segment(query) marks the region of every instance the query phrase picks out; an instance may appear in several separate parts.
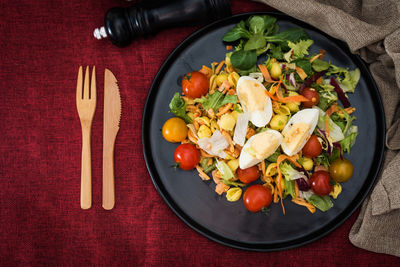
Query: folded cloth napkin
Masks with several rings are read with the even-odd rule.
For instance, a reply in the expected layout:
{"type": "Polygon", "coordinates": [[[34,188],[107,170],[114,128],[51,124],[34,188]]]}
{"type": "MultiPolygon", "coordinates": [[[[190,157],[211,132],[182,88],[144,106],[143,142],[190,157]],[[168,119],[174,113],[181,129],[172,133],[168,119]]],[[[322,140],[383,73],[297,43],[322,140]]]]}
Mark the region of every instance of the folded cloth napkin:
{"type": "Polygon", "coordinates": [[[257,0],[300,20],[304,21],[316,27],[330,35],[346,42],[352,52],[360,55],[368,64],[371,72],[378,86],[384,105],[387,130],[385,159],[382,172],[376,185],[371,194],[363,204],[360,214],[349,234],[349,239],[355,246],[376,252],[390,254],[400,257],[400,100],[400,1],[395,0],[286,0],[257,0]]]}

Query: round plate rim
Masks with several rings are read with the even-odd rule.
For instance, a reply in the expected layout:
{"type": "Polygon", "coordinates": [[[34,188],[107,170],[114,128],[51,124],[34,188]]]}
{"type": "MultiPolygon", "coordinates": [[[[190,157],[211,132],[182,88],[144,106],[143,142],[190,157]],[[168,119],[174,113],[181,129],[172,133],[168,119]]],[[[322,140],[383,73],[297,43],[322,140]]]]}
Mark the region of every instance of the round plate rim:
{"type": "Polygon", "coordinates": [[[280,12],[249,12],[235,15],[214,22],[196,31],[184,39],[171,53],[163,63],[159,69],[152,83],[146,99],[142,120],[142,144],[145,163],[153,183],[157,191],[164,201],[179,218],[191,228],[202,235],[218,243],[234,248],[252,251],[277,251],[302,246],[317,240],[325,236],[343,224],[355,211],[363,202],[377,182],[377,178],[382,169],[384,154],[384,145],[386,132],[384,112],[384,108],[380,94],[376,84],[366,65],[360,56],[351,53],[346,43],[333,37],[310,25],[280,12]],[[379,109],[377,113],[377,137],[376,152],[371,170],[367,178],[370,182],[369,184],[365,183],[355,197],[357,203],[350,203],[347,208],[324,227],[304,237],[289,242],[270,244],[250,243],[238,241],[226,238],[211,231],[202,226],[192,219],[184,212],[179,207],[168,194],[162,184],[159,184],[159,177],[155,168],[153,160],[151,156],[149,135],[145,132],[149,129],[147,119],[152,113],[151,101],[155,96],[158,87],[165,72],[167,67],[173,63],[179,52],[186,48],[190,43],[210,30],[221,25],[247,18],[252,15],[270,15],[276,17],[278,20],[283,19],[294,23],[301,27],[310,29],[317,32],[330,40],[339,46],[353,61],[360,69],[364,78],[370,82],[369,91],[376,98],[373,102],[375,109],[379,109]]]}

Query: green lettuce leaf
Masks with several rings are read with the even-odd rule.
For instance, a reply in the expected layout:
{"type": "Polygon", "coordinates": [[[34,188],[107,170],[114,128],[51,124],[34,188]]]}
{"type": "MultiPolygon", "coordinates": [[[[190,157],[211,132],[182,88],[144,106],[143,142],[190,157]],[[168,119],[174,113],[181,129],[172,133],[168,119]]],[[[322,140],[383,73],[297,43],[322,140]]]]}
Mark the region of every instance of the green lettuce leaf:
{"type": "Polygon", "coordinates": [[[232,171],[227,164],[223,161],[218,161],[217,159],[216,168],[218,169],[221,174],[223,180],[229,180],[233,178],[234,176],[233,172],[232,171]]]}
{"type": "Polygon", "coordinates": [[[209,159],[210,158],[202,157],[200,161],[201,168],[202,168],[205,173],[208,173],[214,170],[215,169],[216,169],[215,161],[213,160],[212,164],[210,165],[208,165],[209,159]]]}
{"type": "Polygon", "coordinates": [[[222,39],[227,42],[232,42],[237,40],[241,38],[245,38],[248,39],[251,37],[251,33],[246,29],[246,26],[244,21],[242,21],[237,24],[231,29],[227,32],[225,33],[222,39]]]}
{"type": "MultiPolygon", "coordinates": [[[[322,60],[318,58],[316,59],[312,62],[312,67],[316,72],[320,72],[328,69],[330,65],[330,63],[322,60]]],[[[333,90],[333,85],[332,88],[333,90]]]]}
{"type": "Polygon", "coordinates": [[[212,94],[207,94],[207,96],[204,96],[200,98],[194,99],[195,104],[196,103],[201,103],[204,109],[207,110],[211,108],[215,111],[219,109],[222,106],[226,104],[231,103],[236,104],[237,102],[237,96],[235,95],[225,95],[222,93],[218,91],[217,91],[212,94]]]}
{"type": "Polygon", "coordinates": [[[340,81],[341,88],[342,88],[344,92],[349,92],[354,93],[354,91],[360,78],[360,71],[357,67],[355,70],[346,72],[344,74],[344,79],[340,81]]]}
{"type": "Polygon", "coordinates": [[[299,42],[295,43],[288,41],[288,45],[291,49],[293,52],[293,57],[296,58],[303,58],[304,56],[309,54],[308,50],[311,45],[313,44],[313,40],[309,39],[310,40],[300,40],[299,42]]]}
{"type": "Polygon", "coordinates": [[[182,118],[186,123],[191,123],[192,121],[192,120],[186,113],[186,105],[185,101],[181,98],[180,94],[178,93],[179,92],[175,93],[169,105],[170,109],[170,111],[178,117],[182,118]]]}
{"type": "Polygon", "coordinates": [[[295,184],[294,186],[295,181],[293,180],[289,180],[291,181],[285,181],[285,186],[283,194],[283,198],[284,198],[289,195],[291,195],[292,199],[296,198],[295,193],[295,184]]]}
{"type": "Polygon", "coordinates": [[[349,130],[349,134],[342,140],[340,142],[343,152],[348,153],[350,153],[350,150],[353,145],[354,145],[356,138],[358,134],[358,127],[354,125],[352,125],[349,130]]]}
{"type": "Polygon", "coordinates": [[[328,210],[333,207],[333,204],[329,196],[320,196],[314,194],[306,200],[308,201],[315,206],[315,207],[324,212],[328,210]]]}

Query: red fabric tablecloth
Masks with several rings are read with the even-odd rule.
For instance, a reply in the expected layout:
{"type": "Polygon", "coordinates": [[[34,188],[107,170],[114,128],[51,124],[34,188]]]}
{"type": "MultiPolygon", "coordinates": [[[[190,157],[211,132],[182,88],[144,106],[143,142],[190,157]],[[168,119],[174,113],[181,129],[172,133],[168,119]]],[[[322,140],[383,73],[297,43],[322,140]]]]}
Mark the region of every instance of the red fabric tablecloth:
{"type": "MultiPolygon", "coordinates": [[[[0,5],[0,135],[2,139],[0,145],[0,265],[5,266],[19,264],[54,265],[162,265],[241,266],[245,264],[286,264],[303,266],[333,264],[347,265],[400,264],[400,260],[396,257],[368,252],[352,246],[348,239],[348,233],[357,215],[353,215],[344,224],[324,238],[303,247],[274,253],[261,253],[244,251],[223,246],[200,235],[183,223],[167,206],[156,191],[145,166],[142,149],[141,134],[141,122],[145,99],[153,78],[164,60],[181,41],[199,27],[166,30],[151,38],[138,40],[128,48],[117,48],[107,41],[97,41],[92,36],[93,28],[101,26],[106,9],[127,3],[115,0],[91,0],[83,1],[49,0],[37,1],[21,0],[17,1],[3,1],[0,5]],[[80,209],[81,130],[75,103],[76,76],[79,65],[97,65],[98,103],[92,130],[93,207],[85,212],[80,209]],[[122,114],[121,126],[115,147],[116,205],[112,211],[104,211],[101,206],[103,85],[105,66],[111,69],[119,81],[122,99],[122,114]]],[[[233,13],[270,10],[266,5],[246,1],[232,1],[233,13]]]]}

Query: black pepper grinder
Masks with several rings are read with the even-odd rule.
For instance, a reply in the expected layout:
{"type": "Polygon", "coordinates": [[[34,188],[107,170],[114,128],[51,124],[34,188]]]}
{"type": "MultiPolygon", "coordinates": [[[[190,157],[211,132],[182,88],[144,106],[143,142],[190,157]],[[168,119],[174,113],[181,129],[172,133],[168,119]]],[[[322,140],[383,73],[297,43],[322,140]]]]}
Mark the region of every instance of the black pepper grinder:
{"type": "Polygon", "coordinates": [[[111,8],[105,15],[104,26],[94,30],[94,36],[99,39],[108,37],[112,43],[120,47],[124,47],[130,44],[136,38],[142,36],[147,36],[155,33],[163,29],[182,26],[192,26],[209,22],[232,15],[229,0],[176,0],[168,1],[152,0],[133,4],[132,6],[126,8],[118,7],[111,8]]]}

